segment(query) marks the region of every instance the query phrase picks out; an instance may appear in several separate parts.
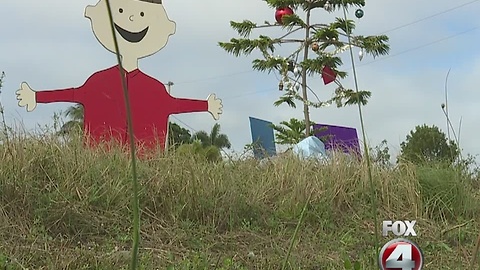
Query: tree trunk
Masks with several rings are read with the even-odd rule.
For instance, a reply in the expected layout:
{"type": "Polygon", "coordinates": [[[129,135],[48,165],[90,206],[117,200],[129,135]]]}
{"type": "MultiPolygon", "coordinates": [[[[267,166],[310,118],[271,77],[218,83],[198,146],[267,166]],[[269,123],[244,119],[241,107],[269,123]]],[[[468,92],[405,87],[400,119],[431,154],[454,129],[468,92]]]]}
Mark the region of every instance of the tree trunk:
{"type": "MultiPolygon", "coordinates": [[[[310,122],[309,109],[307,91],[307,70],[304,66],[302,69],[302,90],[303,100],[304,110],[304,114],[306,129],[306,137],[310,137],[310,122]]],[[[304,61],[308,59],[309,46],[310,16],[311,10],[309,9],[307,10],[306,19],[306,30],[304,46],[304,61]]]]}

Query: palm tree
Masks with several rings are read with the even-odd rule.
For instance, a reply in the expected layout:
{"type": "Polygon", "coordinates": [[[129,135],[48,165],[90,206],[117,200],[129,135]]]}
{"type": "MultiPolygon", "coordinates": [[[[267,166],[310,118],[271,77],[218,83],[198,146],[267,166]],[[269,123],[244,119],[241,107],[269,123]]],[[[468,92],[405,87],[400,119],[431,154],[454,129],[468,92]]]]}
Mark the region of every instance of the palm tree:
{"type": "Polygon", "coordinates": [[[59,132],[61,134],[69,134],[73,131],[83,130],[84,113],[84,109],[82,105],[80,104],[76,104],[76,105],[69,107],[65,113],[65,116],[69,118],[70,120],[62,125],[62,126],[59,132]]]}
{"type": "Polygon", "coordinates": [[[192,137],[193,140],[197,140],[201,142],[201,144],[205,147],[211,146],[215,146],[220,149],[225,148],[229,149],[231,148],[231,144],[226,134],[221,134],[220,131],[220,124],[216,123],[212,128],[210,134],[209,134],[205,131],[199,131],[195,133],[192,137]]]}

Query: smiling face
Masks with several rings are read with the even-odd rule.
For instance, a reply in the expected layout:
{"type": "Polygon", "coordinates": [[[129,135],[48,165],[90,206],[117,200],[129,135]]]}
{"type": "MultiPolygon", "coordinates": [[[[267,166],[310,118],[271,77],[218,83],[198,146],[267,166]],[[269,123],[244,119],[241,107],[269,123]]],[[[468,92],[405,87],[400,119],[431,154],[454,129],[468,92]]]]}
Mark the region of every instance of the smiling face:
{"type": "MultiPolygon", "coordinates": [[[[167,44],[169,36],[175,34],[175,23],[168,19],[166,12],[162,4],[153,3],[137,0],[110,0],[115,30],[120,52],[123,57],[139,59],[153,54],[159,51],[167,44]]],[[[108,50],[115,53],[115,48],[108,12],[106,0],[101,0],[94,6],[88,6],[85,10],[85,17],[90,19],[93,31],[98,41],[108,50]]]]}

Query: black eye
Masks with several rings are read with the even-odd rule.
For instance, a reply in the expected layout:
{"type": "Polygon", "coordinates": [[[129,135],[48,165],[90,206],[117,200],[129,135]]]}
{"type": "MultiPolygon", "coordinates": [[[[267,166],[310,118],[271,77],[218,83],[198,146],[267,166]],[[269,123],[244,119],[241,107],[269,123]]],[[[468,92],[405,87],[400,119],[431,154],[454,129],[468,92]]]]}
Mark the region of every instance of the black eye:
{"type": "Polygon", "coordinates": [[[121,7],[119,10],[119,13],[123,13],[123,9],[121,7]]]}
{"type": "Polygon", "coordinates": [[[143,17],[144,16],[144,12],[141,12],[140,15],[141,16],[143,17]]]}

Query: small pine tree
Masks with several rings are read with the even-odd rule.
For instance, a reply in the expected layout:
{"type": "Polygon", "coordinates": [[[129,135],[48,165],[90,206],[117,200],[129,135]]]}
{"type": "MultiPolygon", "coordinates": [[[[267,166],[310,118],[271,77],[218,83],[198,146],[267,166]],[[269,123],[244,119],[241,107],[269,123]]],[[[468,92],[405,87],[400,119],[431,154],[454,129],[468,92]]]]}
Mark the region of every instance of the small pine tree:
{"type": "MultiPolygon", "coordinates": [[[[278,106],[284,102],[295,109],[295,100],[301,101],[304,106],[304,115],[306,136],[310,136],[312,127],[309,114],[309,107],[321,107],[335,103],[339,107],[360,103],[364,106],[371,95],[370,91],[356,91],[344,88],[337,77],[341,79],[346,77],[347,73],[337,69],[343,64],[339,54],[353,47],[361,48],[360,50],[375,57],[388,54],[390,48],[387,43],[389,39],[386,35],[374,36],[353,36],[352,32],[355,28],[355,22],[346,18],[346,7],[362,7],[366,4],[364,0],[264,0],[273,9],[288,7],[297,12],[293,14],[281,17],[281,23],[272,24],[266,21],[262,26],[246,19],[242,22],[230,22],[231,27],[237,31],[241,38],[233,38],[228,42],[219,42],[220,47],[237,57],[241,55],[249,55],[255,50],[259,50],[263,54],[263,59],[254,59],[253,64],[253,69],[264,72],[278,71],[282,79],[279,85],[280,91],[286,85],[285,93],[273,105],[278,106]],[[334,76],[334,81],[338,86],[332,99],[325,101],[312,102],[308,98],[308,90],[312,91],[308,85],[307,78],[314,75],[334,76]],[[333,22],[326,24],[314,23],[311,17],[312,11],[321,8],[328,12],[334,12],[344,9],[344,18],[337,17],[333,22]],[[251,33],[256,28],[282,27],[287,33],[275,39],[264,34],[255,39],[250,38],[251,33]],[[275,57],[274,55],[279,46],[288,43],[298,44],[298,48],[286,57],[275,57]],[[300,38],[289,38],[293,33],[304,32],[300,38]],[[334,74],[324,72],[325,67],[329,68],[334,74]],[[297,13],[303,11],[303,20],[297,13]],[[313,58],[310,53],[311,48],[313,52],[313,58]],[[300,54],[303,54],[300,61],[299,60],[300,54]]],[[[358,10],[359,17],[364,11],[358,10]]]]}

